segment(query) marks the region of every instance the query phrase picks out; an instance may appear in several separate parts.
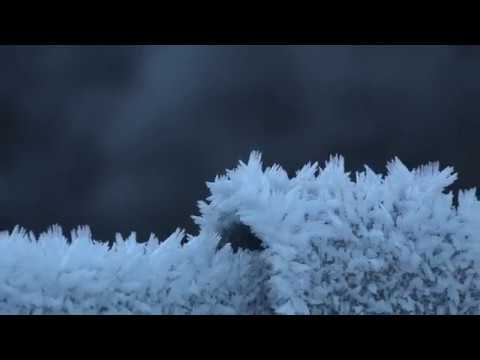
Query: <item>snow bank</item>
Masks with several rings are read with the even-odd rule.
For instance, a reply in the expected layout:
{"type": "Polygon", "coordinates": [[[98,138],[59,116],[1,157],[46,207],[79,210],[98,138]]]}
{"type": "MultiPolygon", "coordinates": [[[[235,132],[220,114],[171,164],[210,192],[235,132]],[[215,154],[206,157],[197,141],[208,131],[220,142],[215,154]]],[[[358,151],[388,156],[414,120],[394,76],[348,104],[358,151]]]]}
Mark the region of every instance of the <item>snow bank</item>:
{"type": "Polygon", "coordinates": [[[37,239],[21,229],[0,233],[0,313],[27,314],[63,313],[68,314],[381,314],[480,314],[480,204],[474,190],[459,192],[457,208],[453,204],[453,195],[444,190],[457,179],[451,168],[440,170],[437,162],[410,171],[397,158],[388,164],[386,176],[376,174],[368,168],[352,177],[345,172],[343,157],[332,157],[322,169],[316,164],[307,164],[291,179],[278,164],[263,170],[260,153],[253,152],[248,161],[208,184],[211,194],[206,201],[199,202],[200,215],[193,217],[200,230],[197,236],[187,235],[179,229],[161,244],[153,235],[147,244],[138,244],[133,233],[126,241],[118,236],[112,249],[93,240],[88,227],[72,232],[70,245],[56,225],[37,239]],[[261,249],[246,250],[235,246],[238,239],[228,238],[236,226],[246,227],[261,244],[261,249]]]}

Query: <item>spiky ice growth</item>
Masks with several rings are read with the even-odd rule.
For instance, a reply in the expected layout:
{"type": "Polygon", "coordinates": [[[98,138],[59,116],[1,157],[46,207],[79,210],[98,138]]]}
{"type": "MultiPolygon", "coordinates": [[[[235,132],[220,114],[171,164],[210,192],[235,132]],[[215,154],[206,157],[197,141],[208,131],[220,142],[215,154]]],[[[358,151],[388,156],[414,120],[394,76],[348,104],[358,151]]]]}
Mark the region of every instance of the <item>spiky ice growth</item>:
{"type": "Polygon", "coordinates": [[[211,193],[205,202],[199,202],[200,215],[193,218],[199,226],[198,236],[187,235],[180,229],[160,244],[153,235],[146,244],[138,244],[133,233],[126,241],[118,237],[112,249],[93,240],[87,227],[72,233],[70,245],[58,226],[37,238],[18,228],[0,234],[0,313],[57,313],[80,314],[114,313],[159,314],[379,314],[480,314],[480,205],[474,189],[459,193],[457,208],[453,204],[453,194],[444,190],[457,179],[451,167],[440,171],[438,162],[409,171],[397,158],[388,164],[386,177],[375,173],[367,167],[353,178],[345,171],[343,157],[334,156],[320,169],[317,163],[307,164],[292,178],[278,165],[263,169],[260,153],[253,152],[248,161],[207,184],[211,193]],[[262,244],[248,249],[240,245],[250,243],[230,234],[241,234],[262,244]],[[236,230],[239,226],[251,233],[247,235],[236,230]]]}

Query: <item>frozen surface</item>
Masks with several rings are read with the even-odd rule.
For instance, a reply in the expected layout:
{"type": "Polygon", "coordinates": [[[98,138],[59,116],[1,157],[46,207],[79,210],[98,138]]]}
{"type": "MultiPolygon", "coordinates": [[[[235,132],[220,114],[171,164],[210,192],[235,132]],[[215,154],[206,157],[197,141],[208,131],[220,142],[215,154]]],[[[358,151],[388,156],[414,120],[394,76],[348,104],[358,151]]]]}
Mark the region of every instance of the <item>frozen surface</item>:
{"type": "Polygon", "coordinates": [[[138,244],[133,233],[127,240],[118,236],[112,249],[93,240],[89,228],[79,228],[70,235],[70,245],[57,225],[37,238],[20,228],[0,234],[0,313],[15,314],[292,314],[480,314],[480,205],[475,189],[458,193],[458,207],[453,205],[453,195],[444,190],[457,179],[452,168],[440,169],[436,162],[410,171],[397,158],[387,165],[387,176],[377,174],[368,168],[352,176],[345,172],[343,157],[332,157],[322,169],[316,164],[307,164],[291,179],[279,165],[263,169],[260,153],[253,152],[248,161],[207,184],[212,195],[199,203],[200,215],[193,218],[199,227],[198,235],[187,235],[180,228],[162,243],[152,235],[148,243],[138,244]]]}

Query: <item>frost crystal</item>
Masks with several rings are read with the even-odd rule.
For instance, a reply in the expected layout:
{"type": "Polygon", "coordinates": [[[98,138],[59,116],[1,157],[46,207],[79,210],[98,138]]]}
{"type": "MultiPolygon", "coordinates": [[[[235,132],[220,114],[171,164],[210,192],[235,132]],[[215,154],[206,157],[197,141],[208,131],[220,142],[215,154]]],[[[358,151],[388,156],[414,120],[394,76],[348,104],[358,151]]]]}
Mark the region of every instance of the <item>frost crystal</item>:
{"type": "Polygon", "coordinates": [[[125,240],[118,236],[113,248],[94,241],[88,228],[80,228],[72,233],[70,245],[57,225],[38,238],[17,227],[12,231],[0,233],[0,313],[30,314],[373,314],[480,314],[480,203],[474,190],[459,192],[457,208],[453,206],[453,195],[443,191],[457,179],[452,168],[440,169],[438,162],[410,171],[398,158],[387,164],[387,176],[377,174],[367,167],[353,179],[345,172],[343,157],[333,156],[322,169],[316,164],[307,164],[291,179],[278,164],[263,170],[260,153],[253,152],[247,162],[206,184],[212,193],[205,202],[199,202],[200,215],[193,217],[200,231],[195,237],[178,230],[160,244],[153,235],[146,244],[136,243],[135,233],[125,240]]]}

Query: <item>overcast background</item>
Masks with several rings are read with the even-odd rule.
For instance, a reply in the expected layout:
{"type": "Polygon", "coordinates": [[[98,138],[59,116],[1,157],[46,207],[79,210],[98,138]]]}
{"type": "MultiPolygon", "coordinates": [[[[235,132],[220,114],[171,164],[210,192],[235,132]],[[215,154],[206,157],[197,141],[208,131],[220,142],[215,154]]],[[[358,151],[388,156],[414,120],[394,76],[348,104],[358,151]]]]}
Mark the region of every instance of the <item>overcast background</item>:
{"type": "Polygon", "coordinates": [[[152,232],[164,239],[179,225],[196,234],[190,215],[197,213],[196,202],[208,195],[205,183],[248,156],[252,149],[262,150],[267,166],[277,161],[291,173],[310,160],[322,163],[333,153],[344,154],[348,169],[357,170],[366,163],[378,171],[383,171],[385,163],[396,155],[410,167],[434,160],[456,168],[460,176],[456,189],[480,185],[480,175],[477,143],[480,132],[480,47],[426,46],[51,46],[18,47],[0,46],[0,231],[19,224],[37,233],[58,222],[67,231],[79,224],[89,224],[96,238],[106,240],[113,238],[115,231],[125,234],[135,230],[142,241],[152,232]]]}

